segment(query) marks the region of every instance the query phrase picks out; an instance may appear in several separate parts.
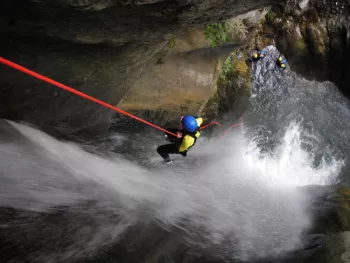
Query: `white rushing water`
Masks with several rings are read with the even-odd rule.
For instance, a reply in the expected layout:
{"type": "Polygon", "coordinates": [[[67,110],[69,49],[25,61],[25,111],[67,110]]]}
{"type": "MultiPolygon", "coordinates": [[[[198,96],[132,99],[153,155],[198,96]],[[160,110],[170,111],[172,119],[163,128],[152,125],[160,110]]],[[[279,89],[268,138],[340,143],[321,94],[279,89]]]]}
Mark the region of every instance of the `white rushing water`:
{"type": "MultiPolygon", "coordinates": [[[[145,148],[136,148],[130,143],[130,154],[136,151],[144,151],[149,165],[141,166],[137,157],[133,162],[113,153],[98,155],[86,152],[79,145],[59,141],[34,128],[18,123],[0,121],[0,206],[49,213],[65,205],[71,207],[78,214],[89,218],[90,223],[76,223],[68,238],[76,242],[65,251],[61,251],[60,258],[78,258],[85,249],[92,253],[105,245],[112,244],[132,225],[153,222],[170,231],[181,229],[186,233],[187,242],[206,249],[216,245],[222,247],[219,253],[243,260],[275,255],[293,250],[300,245],[302,233],[311,226],[311,216],[307,209],[313,197],[301,189],[307,186],[332,184],[338,180],[341,168],[349,162],[346,158],[350,143],[348,122],[344,122],[350,115],[349,104],[330,83],[321,84],[300,79],[294,74],[276,70],[274,60],[279,52],[273,47],[267,47],[265,61],[255,64],[253,70],[253,93],[250,109],[244,114],[244,126],[235,129],[225,140],[214,139],[209,141],[200,139],[187,158],[175,156],[175,162],[168,166],[163,166],[155,151],[156,145],[139,136],[132,139],[145,148]],[[88,201],[94,201],[88,208],[81,206],[88,201]]],[[[113,134],[111,140],[116,148],[129,141],[120,134],[113,134]]],[[[47,263],[52,255],[42,252],[41,258],[47,263]]]]}
{"type": "MultiPolygon", "coordinates": [[[[241,259],[286,251],[298,246],[300,233],[309,226],[310,220],[305,208],[309,199],[298,191],[298,187],[314,184],[323,185],[337,176],[341,165],[339,161],[313,168],[310,154],[302,149],[299,129],[297,125],[290,126],[285,135],[283,143],[275,157],[261,157],[253,142],[246,142],[239,127],[233,136],[224,141],[215,140],[197,145],[186,159],[177,158],[171,166],[147,169],[116,156],[101,157],[85,152],[78,145],[58,141],[38,130],[22,124],[11,123],[25,138],[2,142],[0,150],[0,172],[2,181],[0,187],[0,206],[43,211],[48,211],[57,205],[67,205],[74,206],[85,200],[96,200],[102,209],[126,217],[125,221],[103,226],[103,229],[108,229],[108,240],[102,233],[94,233],[97,237],[92,246],[97,248],[103,244],[115,240],[128,226],[140,221],[159,220],[165,227],[176,226],[182,227],[182,219],[188,219],[192,227],[204,227],[208,243],[221,243],[228,234],[234,234],[232,253],[241,259]]],[[[90,212],[93,218],[95,212],[92,208],[90,212]]]]}

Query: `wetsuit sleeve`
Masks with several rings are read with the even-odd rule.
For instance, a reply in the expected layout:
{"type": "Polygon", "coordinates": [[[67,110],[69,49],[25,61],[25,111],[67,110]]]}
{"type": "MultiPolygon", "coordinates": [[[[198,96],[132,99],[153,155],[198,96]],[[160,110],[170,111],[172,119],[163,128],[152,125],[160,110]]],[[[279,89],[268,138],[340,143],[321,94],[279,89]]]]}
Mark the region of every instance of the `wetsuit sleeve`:
{"type": "Polygon", "coordinates": [[[187,151],[188,149],[189,148],[194,144],[195,140],[191,136],[186,135],[183,139],[181,145],[180,143],[179,151],[180,153],[183,152],[187,151]]]}

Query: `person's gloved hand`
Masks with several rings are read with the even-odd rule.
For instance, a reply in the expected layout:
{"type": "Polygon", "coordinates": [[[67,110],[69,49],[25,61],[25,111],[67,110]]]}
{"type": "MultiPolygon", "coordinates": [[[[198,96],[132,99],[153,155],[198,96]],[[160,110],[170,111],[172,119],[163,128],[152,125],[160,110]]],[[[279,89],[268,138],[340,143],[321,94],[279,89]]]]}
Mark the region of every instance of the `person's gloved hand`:
{"type": "Polygon", "coordinates": [[[178,139],[182,138],[182,134],[179,130],[176,134],[178,139]]]}

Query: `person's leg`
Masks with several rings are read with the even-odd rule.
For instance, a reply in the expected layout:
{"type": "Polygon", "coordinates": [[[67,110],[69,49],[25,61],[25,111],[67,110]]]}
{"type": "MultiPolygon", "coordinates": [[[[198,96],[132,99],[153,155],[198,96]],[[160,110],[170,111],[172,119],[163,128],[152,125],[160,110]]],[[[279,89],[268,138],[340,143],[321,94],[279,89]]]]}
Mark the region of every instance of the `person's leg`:
{"type": "Polygon", "coordinates": [[[169,156],[169,154],[177,154],[178,152],[178,150],[175,144],[166,144],[168,145],[163,145],[158,147],[157,150],[158,154],[166,161],[170,161],[171,160],[169,156]]]}

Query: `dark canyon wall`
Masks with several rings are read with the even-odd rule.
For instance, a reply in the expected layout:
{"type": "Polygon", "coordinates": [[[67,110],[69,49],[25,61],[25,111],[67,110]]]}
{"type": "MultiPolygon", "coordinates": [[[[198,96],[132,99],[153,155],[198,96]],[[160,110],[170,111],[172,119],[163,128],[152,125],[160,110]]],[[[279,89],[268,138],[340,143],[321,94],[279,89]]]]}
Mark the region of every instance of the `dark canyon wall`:
{"type": "MultiPolygon", "coordinates": [[[[201,27],[211,22],[223,20],[275,2],[267,0],[235,1],[216,0],[148,1],[114,1],[110,0],[78,1],[69,0],[53,1],[6,0],[1,2],[0,14],[1,56],[69,85],[114,105],[118,105],[135,82],[155,65],[167,52],[169,39],[187,34],[189,28],[201,27]]],[[[106,130],[113,115],[111,111],[61,91],[1,65],[0,70],[0,117],[27,121],[36,125],[51,133],[56,132],[67,134],[81,134],[85,132],[92,134],[106,130]]],[[[199,104],[195,110],[199,110],[211,94],[196,97],[196,91],[188,100],[199,104]]],[[[143,87],[152,94],[152,84],[143,87]]],[[[213,72],[218,62],[212,58],[213,72]]],[[[207,82],[215,82],[215,73],[207,82]]],[[[193,45],[193,48],[203,48],[203,45],[193,45]]],[[[167,107],[164,102],[162,108],[167,107]]]]}

